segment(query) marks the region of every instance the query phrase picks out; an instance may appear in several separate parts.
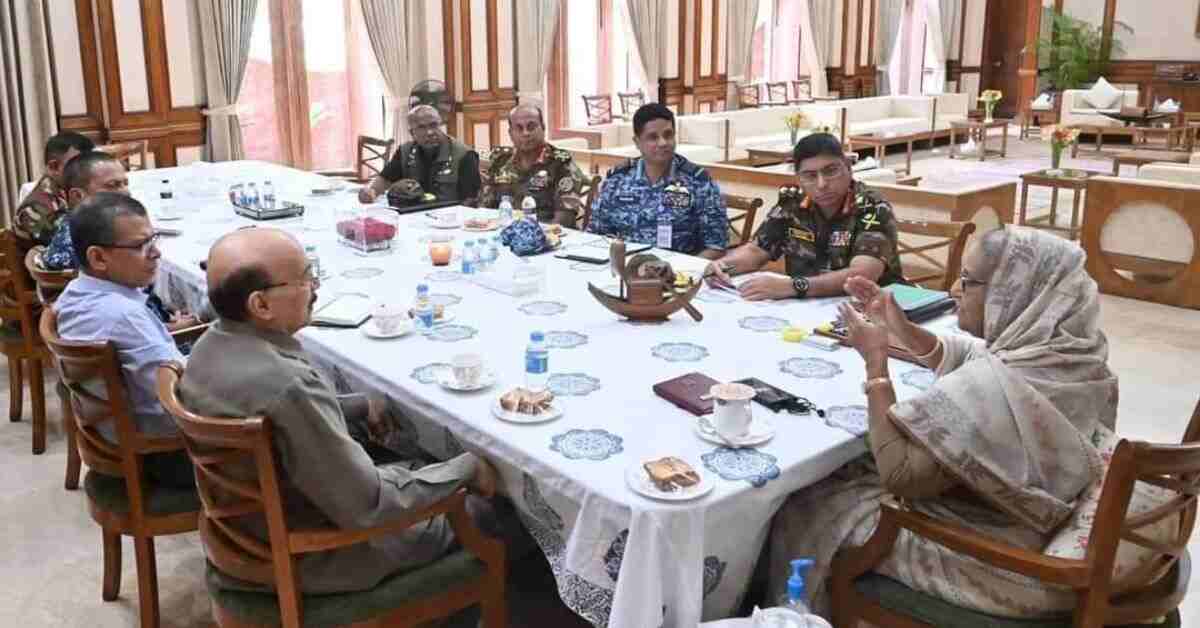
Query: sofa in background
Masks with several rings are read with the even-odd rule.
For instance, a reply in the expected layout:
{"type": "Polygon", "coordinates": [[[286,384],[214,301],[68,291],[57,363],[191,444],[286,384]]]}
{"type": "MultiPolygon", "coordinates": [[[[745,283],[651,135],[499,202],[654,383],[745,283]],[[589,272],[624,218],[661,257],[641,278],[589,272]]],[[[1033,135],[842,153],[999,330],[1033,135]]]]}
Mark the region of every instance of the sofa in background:
{"type": "Polygon", "coordinates": [[[1085,96],[1089,90],[1069,90],[1062,91],[1061,98],[1060,126],[1095,126],[1119,128],[1125,126],[1119,121],[1107,117],[1102,113],[1119,113],[1121,106],[1137,107],[1139,95],[1138,90],[1119,90],[1122,98],[1111,108],[1102,110],[1094,108],[1086,101],[1085,96]]]}

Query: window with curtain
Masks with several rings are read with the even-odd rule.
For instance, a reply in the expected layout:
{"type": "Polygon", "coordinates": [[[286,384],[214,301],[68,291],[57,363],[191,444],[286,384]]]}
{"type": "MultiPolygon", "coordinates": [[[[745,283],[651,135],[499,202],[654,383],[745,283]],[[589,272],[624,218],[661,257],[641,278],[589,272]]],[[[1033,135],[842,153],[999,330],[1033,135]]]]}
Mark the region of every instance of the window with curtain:
{"type": "Polygon", "coordinates": [[[752,82],[788,81],[809,75],[808,69],[801,59],[800,3],[786,0],[760,0],[757,22],[754,32],[750,76],[752,82]]]}
{"type": "MultiPolygon", "coordinates": [[[[307,87],[308,130],[311,143],[310,168],[316,170],[339,170],[352,168],[356,161],[357,135],[388,137],[385,101],[386,90],[366,32],[359,2],[355,0],[300,0],[300,29],[282,29],[302,37],[304,52],[302,79],[307,87]]],[[[271,26],[271,3],[285,0],[265,0],[259,2],[241,101],[250,111],[241,118],[247,158],[282,162],[280,127],[276,110],[274,50],[294,43],[275,40],[271,26]]]]}

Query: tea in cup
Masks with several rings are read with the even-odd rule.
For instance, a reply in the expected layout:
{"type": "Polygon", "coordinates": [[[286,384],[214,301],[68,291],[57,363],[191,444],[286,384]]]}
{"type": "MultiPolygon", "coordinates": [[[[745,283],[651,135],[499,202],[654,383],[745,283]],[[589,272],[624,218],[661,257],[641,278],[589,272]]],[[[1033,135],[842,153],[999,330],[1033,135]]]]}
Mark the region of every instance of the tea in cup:
{"type": "Polygon", "coordinates": [[[464,387],[473,387],[478,385],[483,373],[483,357],[477,354],[461,354],[454,356],[451,360],[452,374],[457,384],[464,387]]]}
{"type": "Polygon", "coordinates": [[[734,440],[742,438],[748,434],[752,419],[751,402],[756,393],[753,387],[738,383],[714,384],[709,390],[714,402],[714,429],[725,439],[734,440]]]}

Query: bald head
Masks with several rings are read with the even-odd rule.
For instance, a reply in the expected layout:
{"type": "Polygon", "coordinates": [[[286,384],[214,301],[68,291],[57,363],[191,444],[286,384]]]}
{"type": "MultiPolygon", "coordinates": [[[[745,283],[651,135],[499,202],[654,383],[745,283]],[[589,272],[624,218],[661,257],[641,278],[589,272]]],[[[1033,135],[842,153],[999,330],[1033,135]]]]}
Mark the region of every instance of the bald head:
{"type": "Polygon", "coordinates": [[[534,104],[526,102],[519,104],[509,111],[508,118],[510,125],[514,123],[514,118],[522,119],[527,116],[531,116],[537,119],[538,123],[544,127],[544,117],[541,108],[534,104]]]}
{"type": "Polygon", "coordinates": [[[440,120],[440,113],[433,106],[426,104],[420,104],[411,108],[408,113],[410,119],[421,117],[427,119],[431,118],[440,120]]]}
{"type": "Polygon", "coordinates": [[[307,264],[303,248],[295,238],[286,232],[272,228],[251,228],[235,231],[219,239],[211,248],[207,263],[207,276],[209,299],[214,309],[222,318],[243,322],[251,318],[247,299],[255,292],[263,290],[271,285],[292,280],[302,272],[307,264]]]}
{"type": "Polygon", "coordinates": [[[410,133],[415,141],[424,148],[431,151],[437,149],[445,139],[442,129],[442,120],[441,115],[433,106],[422,104],[414,107],[409,111],[407,121],[410,133]]]}

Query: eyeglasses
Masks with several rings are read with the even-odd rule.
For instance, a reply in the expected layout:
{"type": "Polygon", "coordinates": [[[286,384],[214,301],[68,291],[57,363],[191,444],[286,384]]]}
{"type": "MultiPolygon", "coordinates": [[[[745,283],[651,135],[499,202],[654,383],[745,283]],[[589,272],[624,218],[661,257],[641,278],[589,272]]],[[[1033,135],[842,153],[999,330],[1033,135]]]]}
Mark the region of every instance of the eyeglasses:
{"type": "Polygon", "coordinates": [[[826,180],[832,180],[837,179],[845,175],[847,172],[843,163],[832,163],[818,170],[801,171],[797,171],[796,176],[801,183],[811,185],[818,183],[818,176],[822,177],[826,180]]]}
{"type": "Polygon", "coordinates": [[[297,280],[274,283],[263,287],[258,291],[265,291],[276,288],[284,287],[292,285],[303,285],[307,284],[314,289],[320,287],[320,277],[315,274],[314,268],[311,264],[306,267],[301,279],[297,280]]]}
{"type": "Polygon", "coordinates": [[[970,278],[965,269],[960,272],[960,280],[964,289],[975,284],[977,286],[987,285],[988,282],[970,278]]]}
{"type": "Polygon", "coordinates": [[[143,257],[147,256],[150,250],[156,247],[159,240],[164,234],[160,231],[155,231],[152,235],[145,239],[135,243],[127,244],[107,243],[109,244],[96,244],[101,247],[130,250],[137,251],[138,254],[143,257]]]}

